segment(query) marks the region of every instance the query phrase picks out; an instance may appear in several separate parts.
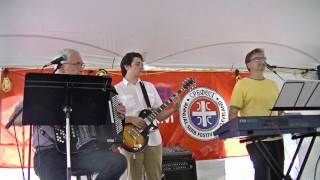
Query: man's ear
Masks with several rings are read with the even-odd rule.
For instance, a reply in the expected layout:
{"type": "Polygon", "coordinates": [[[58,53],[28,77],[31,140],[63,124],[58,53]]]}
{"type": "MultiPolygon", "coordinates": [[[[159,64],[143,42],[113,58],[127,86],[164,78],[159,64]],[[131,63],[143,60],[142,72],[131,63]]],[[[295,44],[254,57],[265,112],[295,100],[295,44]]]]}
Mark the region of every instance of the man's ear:
{"type": "Polygon", "coordinates": [[[132,65],[124,65],[125,69],[128,71],[131,66],[132,65]]]}
{"type": "Polygon", "coordinates": [[[248,71],[250,71],[250,68],[248,64],[250,63],[246,63],[246,68],[247,66],[248,71]]]}

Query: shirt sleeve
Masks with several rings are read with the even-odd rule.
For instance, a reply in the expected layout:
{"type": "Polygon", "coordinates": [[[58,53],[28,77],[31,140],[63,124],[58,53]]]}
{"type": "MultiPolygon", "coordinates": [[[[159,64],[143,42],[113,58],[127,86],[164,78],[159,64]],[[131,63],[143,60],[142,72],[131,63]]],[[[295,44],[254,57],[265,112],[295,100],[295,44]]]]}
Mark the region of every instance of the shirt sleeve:
{"type": "Polygon", "coordinates": [[[230,107],[235,107],[239,109],[243,109],[242,108],[244,104],[244,91],[242,83],[239,81],[238,81],[235,86],[233,90],[230,102],[230,107]]]}

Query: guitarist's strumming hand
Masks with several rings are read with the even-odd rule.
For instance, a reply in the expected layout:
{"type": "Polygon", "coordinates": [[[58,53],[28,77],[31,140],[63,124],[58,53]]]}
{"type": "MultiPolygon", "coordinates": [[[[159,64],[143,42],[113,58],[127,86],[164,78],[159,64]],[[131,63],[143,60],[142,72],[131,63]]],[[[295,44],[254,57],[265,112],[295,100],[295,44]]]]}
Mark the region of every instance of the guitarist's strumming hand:
{"type": "Polygon", "coordinates": [[[125,117],[126,110],[124,105],[121,103],[120,102],[116,109],[121,119],[124,119],[125,117]]]}
{"type": "Polygon", "coordinates": [[[134,125],[136,127],[140,129],[142,129],[146,127],[147,125],[146,123],[141,117],[127,116],[125,120],[125,123],[130,123],[134,125]]]}

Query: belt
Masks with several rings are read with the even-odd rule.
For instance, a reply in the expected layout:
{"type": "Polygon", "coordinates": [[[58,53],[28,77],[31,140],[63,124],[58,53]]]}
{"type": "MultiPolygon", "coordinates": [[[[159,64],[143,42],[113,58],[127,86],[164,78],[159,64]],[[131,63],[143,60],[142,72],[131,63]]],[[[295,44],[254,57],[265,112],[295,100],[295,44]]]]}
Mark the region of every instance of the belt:
{"type": "Polygon", "coordinates": [[[53,149],[56,148],[56,145],[52,144],[53,145],[43,146],[39,146],[35,147],[36,151],[37,152],[45,150],[53,149]]]}

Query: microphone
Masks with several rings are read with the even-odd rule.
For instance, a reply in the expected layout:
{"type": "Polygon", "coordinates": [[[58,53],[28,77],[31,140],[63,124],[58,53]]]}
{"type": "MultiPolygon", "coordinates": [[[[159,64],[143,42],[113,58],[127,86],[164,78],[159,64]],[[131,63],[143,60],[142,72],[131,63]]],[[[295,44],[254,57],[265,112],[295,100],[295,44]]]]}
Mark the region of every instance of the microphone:
{"type": "Polygon", "coordinates": [[[266,62],[266,60],[264,60],[263,63],[267,68],[271,70],[271,69],[276,68],[277,68],[277,66],[271,65],[266,62]]]}
{"type": "Polygon", "coordinates": [[[66,61],[67,59],[68,58],[64,55],[62,56],[57,58],[53,60],[49,63],[44,65],[43,68],[47,67],[51,65],[57,64],[61,64],[62,61],[66,61]]]}

